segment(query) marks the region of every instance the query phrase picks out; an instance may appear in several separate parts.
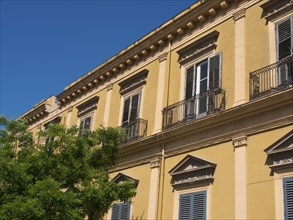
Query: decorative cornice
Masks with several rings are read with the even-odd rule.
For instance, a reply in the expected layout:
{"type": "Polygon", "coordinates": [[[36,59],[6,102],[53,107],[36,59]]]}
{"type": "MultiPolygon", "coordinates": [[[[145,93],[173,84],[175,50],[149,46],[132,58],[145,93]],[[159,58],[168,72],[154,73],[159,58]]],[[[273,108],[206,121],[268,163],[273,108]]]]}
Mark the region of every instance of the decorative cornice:
{"type": "Polygon", "coordinates": [[[49,114],[48,109],[46,104],[45,103],[38,106],[34,109],[24,116],[23,117],[27,122],[30,125],[40,120],[49,114]]]}
{"type": "Polygon", "coordinates": [[[179,62],[181,64],[188,62],[190,60],[194,59],[199,56],[203,54],[204,52],[209,51],[215,48],[217,39],[218,39],[219,33],[218,31],[214,31],[208,34],[196,41],[183,48],[176,52],[180,55],[179,62]]]}
{"type": "Polygon", "coordinates": [[[158,56],[159,63],[160,62],[161,62],[167,59],[167,54],[169,53],[165,52],[161,54],[158,56]]]}
{"type": "Polygon", "coordinates": [[[116,183],[119,184],[120,182],[129,181],[134,183],[135,187],[137,187],[137,186],[139,182],[140,181],[136,179],[126,175],[122,173],[118,173],[111,181],[116,183]]]}
{"type": "Polygon", "coordinates": [[[236,21],[240,19],[245,17],[246,10],[247,9],[243,8],[233,14],[233,18],[235,22],[236,21]]]}
{"type": "Polygon", "coordinates": [[[172,177],[172,181],[171,179],[172,185],[173,187],[180,186],[187,184],[195,183],[205,181],[212,181],[215,168],[216,168],[216,164],[210,162],[200,158],[189,155],[188,155],[180,161],[176,166],[169,171],[169,172],[172,177]]]}
{"type": "Polygon", "coordinates": [[[242,136],[238,137],[232,138],[234,148],[242,147],[245,146],[246,148],[247,144],[247,136],[242,136]]]}
{"type": "Polygon", "coordinates": [[[118,84],[121,88],[120,89],[120,94],[124,94],[131,90],[140,86],[146,83],[146,78],[148,74],[148,70],[144,69],[144,70],[129,78],[118,84]]]}
{"type": "Polygon", "coordinates": [[[97,96],[94,97],[84,102],[78,106],[77,107],[78,111],[77,115],[80,116],[85,114],[97,108],[97,103],[99,99],[99,97],[97,96]]]}
{"type": "Polygon", "coordinates": [[[72,112],[73,108],[72,106],[69,106],[67,110],[68,113],[72,112]]]}
{"type": "Polygon", "coordinates": [[[107,85],[107,91],[109,91],[113,89],[113,83],[111,83],[107,85]]]}
{"type": "Polygon", "coordinates": [[[117,74],[121,74],[126,69],[128,69],[140,62],[142,57],[146,57],[154,54],[166,47],[166,42],[175,40],[177,36],[181,38],[186,34],[190,33],[197,25],[201,26],[211,18],[212,19],[218,15],[220,10],[228,10],[229,7],[228,0],[208,0],[195,3],[175,17],[171,19],[134,43],[105,62],[86,74],[78,80],[66,87],[64,91],[57,96],[59,103],[61,107],[65,106],[80,96],[84,93],[87,93],[96,87],[102,86],[105,83],[113,78],[117,74]]]}
{"type": "Polygon", "coordinates": [[[277,0],[271,0],[261,5],[260,7],[263,8],[263,9],[266,14],[265,19],[270,20],[275,18],[284,13],[289,12],[293,10],[293,1],[291,0],[281,0],[283,1],[277,0]]]}
{"type": "Polygon", "coordinates": [[[150,161],[150,167],[151,169],[155,168],[159,168],[160,166],[160,160],[158,157],[157,159],[153,159],[155,160],[150,161]]]}

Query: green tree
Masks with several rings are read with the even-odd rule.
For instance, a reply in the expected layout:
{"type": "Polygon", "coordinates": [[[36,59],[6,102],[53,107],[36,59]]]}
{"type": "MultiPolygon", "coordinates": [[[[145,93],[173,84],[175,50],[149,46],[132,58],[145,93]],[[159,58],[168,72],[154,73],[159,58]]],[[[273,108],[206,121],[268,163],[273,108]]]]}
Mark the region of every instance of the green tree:
{"type": "Polygon", "coordinates": [[[126,201],[135,195],[135,190],[134,183],[129,182],[117,183],[109,181],[108,170],[114,166],[118,156],[118,145],[122,135],[120,130],[115,128],[106,128],[102,127],[92,132],[83,132],[81,136],[77,127],[66,128],[60,125],[50,125],[47,130],[40,132],[39,136],[47,140],[45,144],[37,144],[34,140],[32,133],[28,131],[28,127],[24,120],[10,120],[0,115],[0,219],[83,219],[86,217],[89,219],[101,219],[107,212],[111,206],[112,202],[117,200],[126,201]]]}

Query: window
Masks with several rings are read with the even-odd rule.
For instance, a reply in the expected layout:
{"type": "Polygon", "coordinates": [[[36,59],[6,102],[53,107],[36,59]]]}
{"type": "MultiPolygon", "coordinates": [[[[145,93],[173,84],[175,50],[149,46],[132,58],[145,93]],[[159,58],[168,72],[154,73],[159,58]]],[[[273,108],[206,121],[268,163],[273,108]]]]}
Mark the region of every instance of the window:
{"type": "Polygon", "coordinates": [[[130,203],[128,202],[126,203],[122,203],[114,204],[112,207],[112,215],[111,220],[129,220],[130,212],[130,203]]]}
{"type": "Polygon", "coordinates": [[[292,55],[293,53],[293,45],[292,47],[293,41],[292,33],[293,31],[293,17],[290,17],[276,24],[276,30],[277,50],[277,54],[278,60],[280,60],[287,57],[292,55]]]}
{"type": "MultiPolygon", "coordinates": [[[[277,58],[279,61],[293,55],[293,36],[292,38],[293,32],[293,17],[290,17],[276,24],[277,55],[277,58]]],[[[292,82],[292,76],[293,72],[292,67],[289,62],[283,61],[285,62],[280,62],[278,69],[279,74],[278,75],[278,83],[279,85],[283,85],[292,82]]]]}
{"type": "Polygon", "coordinates": [[[92,120],[92,115],[88,116],[87,116],[80,119],[80,126],[79,124],[80,134],[81,136],[85,134],[85,132],[89,131],[91,130],[92,120]]]}
{"type": "Polygon", "coordinates": [[[205,220],[206,218],[206,191],[200,191],[202,192],[197,192],[185,194],[180,195],[179,208],[179,220],[188,220],[192,219],[201,220],[205,220]]]}
{"type": "MultiPolygon", "coordinates": [[[[44,125],[45,129],[46,131],[50,125],[56,124],[60,124],[61,120],[61,117],[56,117],[56,118],[52,120],[44,125]]],[[[55,140],[55,137],[53,136],[49,137],[47,137],[45,141],[46,145],[47,144],[55,140]]]]}
{"type": "Polygon", "coordinates": [[[147,83],[146,79],[149,71],[145,69],[119,83],[120,89],[120,93],[123,98],[121,100],[120,118],[119,120],[123,129],[125,132],[125,136],[122,142],[126,142],[138,139],[146,136],[147,128],[147,120],[142,119],[140,113],[140,107],[142,102],[143,92],[144,87],[147,83]]]}
{"type": "Polygon", "coordinates": [[[123,115],[122,122],[122,126],[123,126],[135,121],[139,118],[139,112],[141,92],[140,92],[133,95],[129,96],[124,99],[123,115]]]}
{"type": "Polygon", "coordinates": [[[284,178],[283,181],[284,201],[284,204],[285,220],[293,219],[293,177],[288,177],[290,178],[284,178]]]}
{"type": "Polygon", "coordinates": [[[185,99],[191,101],[186,103],[185,115],[187,116],[196,114],[198,116],[207,113],[208,109],[209,99],[208,91],[211,91],[220,87],[221,85],[220,81],[221,79],[221,53],[218,53],[200,62],[193,65],[186,70],[185,91],[185,99]]]}

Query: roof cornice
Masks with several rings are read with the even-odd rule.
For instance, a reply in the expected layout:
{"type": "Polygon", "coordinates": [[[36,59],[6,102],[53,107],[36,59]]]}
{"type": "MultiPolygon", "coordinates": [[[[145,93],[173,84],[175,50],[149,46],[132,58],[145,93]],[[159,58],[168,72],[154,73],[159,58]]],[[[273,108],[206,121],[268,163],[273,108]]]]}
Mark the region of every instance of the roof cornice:
{"type": "Polygon", "coordinates": [[[125,69],[129,68],[136,63],[167,46],[168,42],[172,42],[177,38],[183,36],[197,27],[204,24],[211,18],[216,17],[219,11],[228,9],[233,2],[239,2],[244,0],[200,0],[192,5],[188,8],[172,18],[123,50],[89,72],[82,77],[65,88],[65,90],[58,95],[57,98],[61,107],[66,105],[82,94],[86,93],[94,88],[101,86],[117,74],[122,73],[125,69]]]}

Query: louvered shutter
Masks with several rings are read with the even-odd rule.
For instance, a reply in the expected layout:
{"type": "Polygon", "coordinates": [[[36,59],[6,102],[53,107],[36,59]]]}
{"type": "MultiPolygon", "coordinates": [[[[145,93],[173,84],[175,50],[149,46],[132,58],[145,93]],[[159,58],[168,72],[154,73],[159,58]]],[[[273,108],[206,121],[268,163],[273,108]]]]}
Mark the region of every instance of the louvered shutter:
{"type": "Polygon", "coordinates": [[[283,181],[284,199],[284,206],[285,216],[285,220],[292,220],[293,218],[293,178],[285,178],[283,181]]]}
{"type": "Polygon", "coordinates": [[[221,81],[220,83],[221,77],[221,53],[219,53],[214,55],[209,58],[209,90],[216,89],[214,88],[219,88],[221,85],[221,81]]]}
{"type": "Polygon", "coordinates": [[[130,203],[123,203],[121,204],[121,208],[120,219],[123,220],[129,220],[130,208],[130,203]]]}
{"type": "Polygon", "coordinates": [[[205,220],[206,218],[206,192],[204,191],[202,192],[194,193],[193,196],[193,219],[200,220],[205,220]]]}
{"type": "Polygon", "coordinates": [[[123,114],[122,125],[127,124],[129,119],[129,112],[130,102],[130,98],[131,97],[127,98],[124,102],[123,114]]]}
{"type": "Polygon", "coordinates": [[[200,191],[202,192],[197,192],[193,193],[180,195],[179,208],[179,220],[192,220],[190,219],[197,220],[205,220],[206,218],[206,191],[200,191]]]}
{"type": "Polygon", "coordinates": [[[276,31],[277,37],[276,35],[277,43],[277,50],[278,60],[280,60],[292,54],[292,26],[291,22],[292,18],[290,18],[276,25],[276,31]]]}
{"type": "Polygon", "coordinates": [[[131,98],[131,109],[129,122],[135,121],[138,117],[139,101],[139,94],[135,94],[137,95],[133,95],[131,98]]]}
{"type": "Polygon", "coordinates": [[[123,203],[115,204],[112,206],[112,215],[111,220],[129,220],[130,212],[130,204],[128,201],[127,203],[123,203]]]}
{"type": "Polygon", "coordinates": [[[111,220],[119,220],[120,208],[120,204],[114,204],[112,207],[112,215],[111,220]]]}
{"type": "Polygon", "coordinates": [[[187,69],[186,77],[185,92],[185,98],[186,100],[191,98],[194,94],[194,92],[193,85],[195,81],[194,78],[194,66],[193,66],[187,69]]]}
{"type": "Polygon", "coordinates": [[[184,195],[180,195],[179,208],[179,220],[188,220],[192,219],[192,214],[191,210],[192,206],[192,194],[182,194],[184,195]]]}

